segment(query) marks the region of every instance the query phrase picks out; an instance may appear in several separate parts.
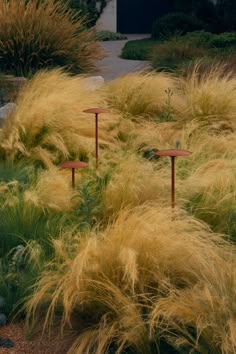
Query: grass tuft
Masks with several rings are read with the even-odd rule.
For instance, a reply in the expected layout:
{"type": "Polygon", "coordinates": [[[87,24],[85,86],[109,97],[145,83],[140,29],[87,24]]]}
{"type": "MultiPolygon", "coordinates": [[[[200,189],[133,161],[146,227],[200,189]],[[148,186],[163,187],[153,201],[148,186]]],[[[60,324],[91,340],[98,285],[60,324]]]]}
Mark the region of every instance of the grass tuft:
{"type": "Polygon", "coordinates": [[[30,76],[41,68],[64,67],[69,71],[75,73],[94,71],[96,67],[95,61],[103,56],[101,50],[95,39],[96,35],[94,30],[85,28],[86,19],[76,14],[73,10],[69,10],[67,2],[52,0],[46,0],[42,2],[31,0],[27,1],[23,0],[1,0],[0,5],[0,69],[5,72],[13,74],[17,76],[30,76]]]}

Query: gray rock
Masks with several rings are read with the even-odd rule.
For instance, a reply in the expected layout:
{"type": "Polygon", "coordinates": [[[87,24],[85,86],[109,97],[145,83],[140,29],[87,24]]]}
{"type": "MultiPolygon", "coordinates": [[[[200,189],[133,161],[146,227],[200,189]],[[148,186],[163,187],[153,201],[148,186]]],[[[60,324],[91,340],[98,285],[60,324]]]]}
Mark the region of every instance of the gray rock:
{"type": "Polygon", "coordinates": [[[84,84],[85,88],[89,90],[90,91],[94,91],[98,89],[102,86],[103,86],[104,82],[104,78],[101,76],[91,76],[89,77],[84,79],[84,84]]]}
{"type": "Polygon", "coordinates": [[[4,105],[5,106],[0,107],[0,125],[1,127],[3,123],[7,116],[12,113],[16,111],[17,105],[14,103],[8,103],[4,105]]]}
{"type": "Polygon", "coordinates": [[[1,313],[0,314],[0,326],[2,326],[6,325],[7,321],[7,318],[5,314],[1,313]]]}
{"type": "Polygon", "coordinates": [[[14,342],[10,339],[8,338],[0,337],[0,347],[9,348],[11,348],[15,346],[14,342]]]}

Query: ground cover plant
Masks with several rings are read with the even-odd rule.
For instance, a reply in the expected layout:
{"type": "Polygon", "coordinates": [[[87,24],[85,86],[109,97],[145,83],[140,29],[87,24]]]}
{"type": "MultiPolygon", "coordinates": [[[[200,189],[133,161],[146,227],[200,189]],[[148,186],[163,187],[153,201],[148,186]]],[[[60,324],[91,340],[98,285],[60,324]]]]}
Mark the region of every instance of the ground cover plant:
{"type": "Polygon", "coordinates": [[[31,0],[27,1],[23,0],[2,0],[0,4],[0,70],[5,73],[8,73],[20,76],[30,76],[38,70],[45,67],[65,67],[69,72],[78,73],[92,71],[95,69],[95,60],[101,58],[102,54],[98,44],[95,40],[95,33],[93,29],[85,28],[86,18],[79,16],[72,10],[68,10],[68,4],[61,1],[49,0],[40,2],[31,0]]]}
{"type": "Polygon", "coordinates": [[[60,328],[69,353],[216,353],[234,353],[236,349],[235,302],[236,222],[235,207],[236,131],[235,110],[236,78],[222,63],[210,66],[204,71],[199,62],[183,76],[163,72],[132,73],[108,83],[101,89],[94,91],[88,89],[83,76],[71,76],[58,69],[39,72],[24,86],[17,99],[17,110],[7,117],[0,132],[0,293],[7,305],[6,312],[10,319],[16,313],[26,319],[29,331],[52,332],[60,328]],[[177,204],[175,215],[170,209],[170,158],[155,156],[155,151],[167,148],[181,148],[194,152],[189,158],[176,158],[176,196],[177,204]],[[99,116],[99,167],[95,170],[94,117],[82,112],[92,106],[108,107],[112,112],[99,116]],[[58,169],[58,162],[70,159],[80,159],[89,162],[89,167],[76,173],[75,190],[71,186],[71,171],[58,169]]]}
{"type": "Polygon", "coordinates": [[[127,38],[126,36],[118,32],[114,32],[106,30],[102,30],[97,32],[97,36],[98,40],[102,41],[106,41],[121,40],[126,40],[127,38]]]}
{"type": "Polygon", "coordinates": [[[149,60],[150,58],[150,54],[152,50],[153,46],[158,44],[158,41],[150,38],[144,38],[146,39],[136,40],[131,40],[126,43],[122,49],[122,52],[121,56],[123,59],[140,60],[149,60]]]}

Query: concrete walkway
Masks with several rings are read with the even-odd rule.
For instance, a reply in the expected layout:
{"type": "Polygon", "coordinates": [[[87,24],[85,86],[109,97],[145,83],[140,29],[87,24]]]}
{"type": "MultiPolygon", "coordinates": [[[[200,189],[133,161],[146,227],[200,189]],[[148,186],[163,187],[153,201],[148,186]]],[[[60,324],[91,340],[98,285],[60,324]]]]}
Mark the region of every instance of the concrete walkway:
{"type": "Polygon", "coordinates": [[[94,75],[101,75],[106,80],[111,80],[121,75],[131,72],[139,71],[149,66],[149,61],[130,60],[122,59],[119,57],[123,48],[125,44],[129,40],[141,39],[150,37],[150,35],[132,34],[130,35],[126,35],[128,39],[126,40],[108,41],[100,42],[105,51],[107,52],[108,56],[102,60],[98,61],[97,65],[101,71],[94,75]]]}

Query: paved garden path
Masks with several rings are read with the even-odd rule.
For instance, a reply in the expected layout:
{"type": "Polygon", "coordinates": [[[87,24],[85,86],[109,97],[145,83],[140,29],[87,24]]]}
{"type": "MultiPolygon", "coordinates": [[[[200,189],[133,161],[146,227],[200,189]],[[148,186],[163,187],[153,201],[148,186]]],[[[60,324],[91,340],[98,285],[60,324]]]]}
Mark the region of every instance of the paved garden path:
{"type": "Polygon", "coordinates": [[[95,75],[101,75],[106,80],[111,80],[121,75],[131,72],[139,71],[149,66],[149,62],[147,61],[131,60],[121,59],[119,56],[125,43],[129,40],[139,39],[150,37],[150,35],[135,34],[127,35],[128,40],[106,41],[100,43],[106,52],[107,52],[108,56],[102,60],[98,61],[97,65],[101,71],[95,75]]]}

